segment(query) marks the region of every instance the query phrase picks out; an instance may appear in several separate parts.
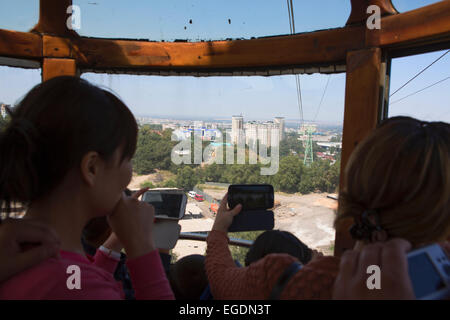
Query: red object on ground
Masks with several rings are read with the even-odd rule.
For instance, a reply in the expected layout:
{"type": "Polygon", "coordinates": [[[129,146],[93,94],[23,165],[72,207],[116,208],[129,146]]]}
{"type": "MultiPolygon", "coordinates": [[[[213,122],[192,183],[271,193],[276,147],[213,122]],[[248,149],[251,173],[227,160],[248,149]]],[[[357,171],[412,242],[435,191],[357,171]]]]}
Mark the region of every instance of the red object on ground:
{"type": "Polygon", "coordinates": [[[215,203],[211,203],[210,210],[213,214],[217,214],[219,206],[219,205],[215,203]]]}
{"type": "Polygon", "coordinates": [[[200,202],[203,201],[204,201],[204,199],[202,195],[196,194],[194,198],[195,200],[200,202]]]}

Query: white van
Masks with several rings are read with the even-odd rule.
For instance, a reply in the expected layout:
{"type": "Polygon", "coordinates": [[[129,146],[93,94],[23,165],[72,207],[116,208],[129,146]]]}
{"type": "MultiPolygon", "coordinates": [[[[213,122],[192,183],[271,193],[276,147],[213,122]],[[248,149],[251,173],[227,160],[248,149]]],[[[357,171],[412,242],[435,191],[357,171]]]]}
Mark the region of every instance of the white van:
{"type": "Polygon", "coordinates": [[[194,198],[196,196],[196,192],[195,191],[191,191],[188,193],[189,197],[194,198]]]}

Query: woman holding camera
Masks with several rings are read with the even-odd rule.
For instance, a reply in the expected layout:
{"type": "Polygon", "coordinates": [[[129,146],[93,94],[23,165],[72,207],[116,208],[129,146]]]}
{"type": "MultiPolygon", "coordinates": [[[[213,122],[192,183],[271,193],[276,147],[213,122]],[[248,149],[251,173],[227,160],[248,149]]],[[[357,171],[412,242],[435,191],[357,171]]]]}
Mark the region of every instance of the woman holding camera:
{"type": "MultiPolygon", "coordinates": [[[[10,125],[0,134],[0,205],[8,209],[14,201],[27,205],[27,210],[24,219],[38,222],[54,230],[60,242],[60,258],[51,258],[12,277],[0,285],[0,299],[123,299],[122,287],[114,280],[113,273],[118,262],[117,254],[124,247],[128,256],[128,267],[137,299],[174,299],[152,237],[154,214],[152,206],[137,200],[137,196],[146,191],[142,189],[136,197],[124,196],[124,190],[130,181],[132,173],[131,159],[135,151],[137,136],[137,125],[133,115],[123,102],[108,91],[98,88],[79,78],[73,77],[58,77],[38,85],[30,91],[12,112],[10,125]],[[82,230],[90,219],[106,215],[113,232],[96,254],[92,263],[85,257],[81,241],[82,230]]],[[[21,250],[25,251],[37,243],[21,243],[21,250]]]]}
{"type": "MultiPolygon", "coordinates": [[[[424,122],[408,117],[397,117],[386,120],[364,140],[357,147],[351,156],[344,173],[345,189],[341,191],[336,225],[352,220],[354,224],[350,231],[352,236],[356,240],[355,251],[364,258],[360,262],[375,261],[380,257],[365,259],[373,256],[374,244],[378,254],[384,251],[402,253],[405,260],[407,250],[438,242],[448,249],[448,239],[450,235],[450,125],[442,122],[424,122]],[[399,238],[406,240],[407,245],[394,241],[395,250],[388,250],[393,240],[399,238]]],[[[227,200],[225,195],[207,242],[206,268],[213,296],[218,299],[331,299],[339,270],[340,260],[335,257],[319,257],[314,261],[303,266],[296,265],[297,259],[285,254],[272,254],[245,268],[237,268],[234,264],[228,246],[227,231],[234,217],[240,210],[239,205],[229,211],[226,206],[227,200]]],[[[378,297],[384,298],[396,297],[411,298],[410,292],[400,296],[387,291],[386,287],[378,292],[378,297]]],[[[404,283],[408,278],[403,264],[398,264],[403,276],[396,279],[404,283]]],[[[335,298],[351,297],[351,294],[341,295],[335,292],[335,298]]],[[[349,252],[343,261],[343,265],[349,265],[349,252]]],[[[351,279],[352,274],[346,274],[342,279],[351,279]]],[[[357,270],[367,270],[366,265],[357,270]]],[[[342,280],[337,284],[342,288],[342,280]]],[[[411,288],[406,283],[405,288],[411,288]]]]}

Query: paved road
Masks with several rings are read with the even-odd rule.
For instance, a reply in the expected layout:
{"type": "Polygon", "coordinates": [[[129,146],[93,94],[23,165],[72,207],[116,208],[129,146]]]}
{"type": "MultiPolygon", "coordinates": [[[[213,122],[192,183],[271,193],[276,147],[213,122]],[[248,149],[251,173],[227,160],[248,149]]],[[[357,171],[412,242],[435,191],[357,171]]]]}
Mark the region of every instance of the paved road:
{"type": "Polygon", "coordinates": [[[186,207],[186,215],[189,215],[189,211],[190,212],[195,215],[201,213],[205,218],[209,218],[214,220],[214,216],[213,215],[209,210],[208,203],[204,201],[203,202],[199,202],[190,198],[189,197],[186,207]]]}

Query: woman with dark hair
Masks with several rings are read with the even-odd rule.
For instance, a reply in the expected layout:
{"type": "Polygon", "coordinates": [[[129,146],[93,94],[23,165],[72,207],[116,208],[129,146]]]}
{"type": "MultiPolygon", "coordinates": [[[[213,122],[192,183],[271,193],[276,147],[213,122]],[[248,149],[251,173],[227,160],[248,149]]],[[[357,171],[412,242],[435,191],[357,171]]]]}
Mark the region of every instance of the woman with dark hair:
{"type": "Polygon", "coordinates": [[[131,159],[135,151],[137,136],[137,124],[132,114],[122,101],[112,94],[77,77],[58,77],[38,85],[32,89],[11,113],[11,121],[0,137],[0,206],[8,211],[13,203],[22,203],[27,209],[24,219],[36,220],[54,229],[61,242],[60,259],[52,258],[11,278],[0,286],[0,299],[123,299],[123,291],[113,277],[121,249],[125,247],[128,257],[128,267],[137,299],[172,299],[173,295],[152,238],[152,229],[154,217],[153,207],[136,199],[146,190],[141,190],[132,197],[126,196],[124,191],[131,179],[132,172],[131,159]],[[106,215],[113,232],[96,254],[92,263],[85,257],[80,239],[84,228],[89,220],[106,215]]]}
{"type": "MultiPolygon", "coordinates": [[[[344,173],[344,188],[341,192],[336,225],[351,220],[354,224],[350,231],[351,236],[356,240],[355,250],[363,256],[372,250],[363,249],[371,245],[403,239],[410,244],[408,250],[438,242],[445,248],[450,248],[449,243],[444,241],[450,237],[450,124],[441,122],[424,122],[408,117],[395,117],[385,121],[357,146],[350,158],[344,173]]],[[[270,254],[244,268],[236,268],[229,250],[227,233],[235,215],[239,214],[241,207],[227,208],[227,195],[222,201],[212,229],[207,238],[207,252],[205,264],[212,295],[217,299],[331,299],[336,278],[339,272],[340,259],[336,257],[320,257],[305,265],[300,264],[297,258],[286,254],[270,254]]],[[[397,277],[398,285],[406,286],[404,280],[407,275],[397,277]]],[[[384,291],[393,286],[386,286],[377,292],[378,296],[384,297],[384,291]]],[[[386,298],[395,296],[410,297],[407,291],[405,295],[392,295],[392,292],[386,292],[386,298]]],[[[393,252],[405,252],[407,247],[403,246],[393,252]]],[[[367,270],[368,265],[361,266],[360,270],[367,270]]],[[[342,297],[336,293],[334,297],[342,297]]],[[[360,259],[366,261],[371,259],[360,259]]]]}

